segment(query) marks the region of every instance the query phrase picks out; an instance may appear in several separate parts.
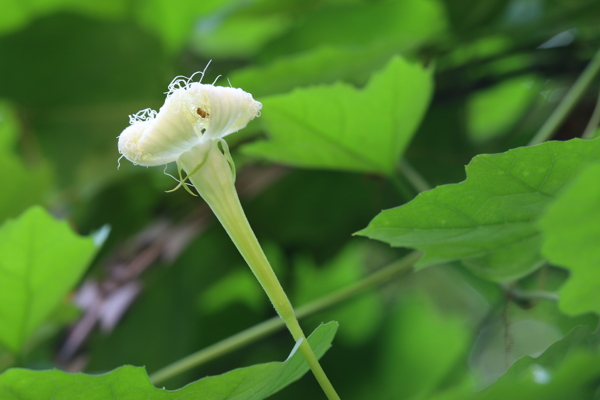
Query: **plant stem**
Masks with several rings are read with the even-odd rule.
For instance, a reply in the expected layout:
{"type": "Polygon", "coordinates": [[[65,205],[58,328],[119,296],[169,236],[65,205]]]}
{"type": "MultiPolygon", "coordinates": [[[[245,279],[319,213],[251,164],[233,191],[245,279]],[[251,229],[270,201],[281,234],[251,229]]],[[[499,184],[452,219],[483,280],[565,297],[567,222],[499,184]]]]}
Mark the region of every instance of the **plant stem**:
{"type": "Polygon", "coordinates": [[[412,186],[418,193],[430,190],[432,187],[422,175],[407,161],[404,158],[399,165],[399,169],[402,174],[412,186]]]}
{"type": "Polygon", "coordinates": [[[200,160],[206,160],[204,165],[194,173],[190,175],[190,179],[200,194],[208,204],[229,235],[263,288],[280,317],[282,318],[297,343],[301,339],[300,349],[304,357],[329,400],[337,400],[339,397],[320,365],[298,322],[291,304],[277,277],[271,267],[246,217],[239,200],[234,184],[233,174],[227,159],[220,151],[216,141],[212,141],[203,147],[194,148],[180,157],[179,162],[186,171],[194,171],[200,160]]]}
{"type": "MultiPolygon", "coordinates": [[[[277,316],[265,321],[185,357],[151,374],[149,379],[155,384],[159,384],[177,375],[265,337],[281,329],[286,325],[277,316]]],[[[390,264],[358,282],[309,303],[296,309],[296,315],[298,319],[307,317],[344,301],[374,286],[387,282],[412,266],[420,257],[422,253],[414,251],[401,259],[390,264]]]]}
{"type": "Polygon", "coordinates": [[[542,126],[529,143],[530,146],[542,143],[547,140],[552,136],[581,97],[595,76],[600,70],[600,48],[594,56],[588,65],[551,115],[542,126]]]}
{"type": "Polygon", "coordinates": [[[594,110],[582,135],[582,138],[587,139],[592,139],[598,128],[600,123],[600,91],[594,110]]]}

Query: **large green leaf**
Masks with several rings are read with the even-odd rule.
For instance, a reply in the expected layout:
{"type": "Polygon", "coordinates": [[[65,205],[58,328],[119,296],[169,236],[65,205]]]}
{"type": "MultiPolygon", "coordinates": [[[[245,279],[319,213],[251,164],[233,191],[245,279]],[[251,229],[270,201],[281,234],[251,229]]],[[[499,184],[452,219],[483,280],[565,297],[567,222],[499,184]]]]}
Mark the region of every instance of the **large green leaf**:
{"type": "Polygon", "coordinates": [[[548,208],[540,223],[544,238],[542,252],[553,264],[564,267],[570,270],[571,274],[567,282],[560,290],[560,307],[565,313],[573,315],[592,311],[600,314],[600,292],[597,287],[600,280],[600,164],[595,163],[585,168],[573,182],[548,208]]]}
{"type": "MultiPolygon", "coordinates": [[[[107,399],[122,400],[173,400],[178,399],[195,400],[227,400],[257,400],[264,399],[300,378],[309,370],[300,352],[296,351],[284,362],[274,362],[237,369],[221,375],[208,377],[190,384],[179,390],[171,391],[155,388],[149,380],[143,368],[125,366],[103,375],[71,374],[56,370],[48,371],[34,371],[22,369],[9,370],[0,376],[0,397],[4,400],[20,400],[25,399],[48,400],[103,400],[107,399]]],[[[308,339],[317,357],[321,357],[330,347],[338,326],[336,322],[329,322],[318,327],[308,339]]]]}
{"type": "Polygon", "coordinates": [[[14,352],[20,351],[28,338],[61,301],[66,294],[80,278],[96,251],[93,239],[81,237],[73,233],[66,221],[58,222],[43,209],[39,207],[32,207],[16,220],[10,220],[0,227],[0,341],[14,352]]]}
{"type": "Polygon", "coordinates": [[[289,94],[263,99],[263,120],[271,137],[269,141],[258,142],[245,147],[245,153],[274,161],[302,167],[378,173],[392,175],[399,159],[421,120],[429,102],[432,89],[431,71],[409,63],[398,57],[392,59],[382,71],[374,75],[364,89],[360,90],[343,83],[297,90],[289,94]]]}
{"type": "Polygon", "coordinates": [[[441,186],[421,194],[408,204],[382,212],[359,234],[387,242],[394,246],[414,247],[427,252],[416,266],[422,267],[454,260],[461,260],[475,271],[487,278],[498,281],[509,281],[520,277],[534,270],[543,260],[540,254],[541,236],[537,223],[546,207],[560,190],[573,179],[581,168],[589,161],[600,160],[600,140],[589,141],[574,139],[567,142],[549,142],[537,146],[514,149],[501,154],[476,156],[466,168],[467,178],[463,183],[441,186]]]}

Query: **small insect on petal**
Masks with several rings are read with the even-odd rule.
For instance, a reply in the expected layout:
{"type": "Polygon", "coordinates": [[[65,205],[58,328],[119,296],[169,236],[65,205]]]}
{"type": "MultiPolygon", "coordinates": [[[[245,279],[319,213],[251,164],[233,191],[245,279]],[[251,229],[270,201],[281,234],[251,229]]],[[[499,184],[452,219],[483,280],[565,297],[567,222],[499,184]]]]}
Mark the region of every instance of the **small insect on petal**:
{"type": "Polygon", "coordinates": [[[205,118],[210,115],[207,112],[201,108],[197,108],[196,112],[200,117],[205,118]]]}

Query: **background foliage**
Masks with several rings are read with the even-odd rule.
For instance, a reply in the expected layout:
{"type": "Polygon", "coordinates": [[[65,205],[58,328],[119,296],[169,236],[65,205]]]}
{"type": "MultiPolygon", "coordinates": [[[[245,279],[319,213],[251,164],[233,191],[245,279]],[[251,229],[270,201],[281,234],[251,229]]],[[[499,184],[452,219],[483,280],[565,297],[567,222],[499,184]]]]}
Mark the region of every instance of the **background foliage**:
{"type": "MultiPolygon", "coordinates": [[[[427,252],[418,267],[302,320],[308,334],[324,321],[339,320],[338,334],[321,362],[343,399],[600,399],[598,333],[600,266],[600,142],[572,138],[593,136],[597,124],[588,124],[597,105],[598,79],[591,82],[550,143],[525,148],[600,47],[600,3],[595,0],[319,0],[299,1],[251,0],[166,1],[0,0],[0,372],[12,367],[105,373],[125,365],[144,366],[150,373],[215,342],[274,316],[274,312],[238,253],[202,201],[182,191],[164,194],[177,184],[159,168],[140,168],[123,160],[118,168],[117,136],[128,125],[128,115],[146,107],[159,109],[171,78],[200,71],[212,60],[204,81],[243,88],[264,104],[262,116],[228,139],[239,171],[237,183],[248,217],[294,304],[298,307],[356,283],[409,253],[402,245],[427,252]]],[[[164,386],[174,390],[203,377],[287,357],[293,345],[288,333],[280,330],[165,381],[164,386]]],[[[304,399],[324,396],[309,375],[271,398],[304,399]]],[[[130,381],[152,391],[140,370],[125,366],[109,379],[130,381]]],[[[19,369],[0,375],[0,394],[13,384],[19,369]]],[[[327,324],[317,332],[325,350],[336,329],[327,324]]],[[[282,364],[263,364],[254,368],[282,368],[282,364]]]]}

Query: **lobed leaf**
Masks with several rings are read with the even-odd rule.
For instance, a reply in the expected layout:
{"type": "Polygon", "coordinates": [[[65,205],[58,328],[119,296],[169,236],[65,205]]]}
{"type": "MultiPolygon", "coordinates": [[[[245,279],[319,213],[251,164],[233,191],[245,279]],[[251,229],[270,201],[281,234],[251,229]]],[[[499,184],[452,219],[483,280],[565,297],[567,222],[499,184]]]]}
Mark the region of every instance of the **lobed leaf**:
{"type": "Polygon", "coordinates": [[[9,349],[15,353],[21,351],[25,342],[50,313],[56,308],[67,293],[78,281],[96,252],[96,247],[92,238],[81,237],[73,233],[66,221],[58,222],[41,207],[32,207],[17,219],[9,220],[0,227],[0,341],[9,349]]]}
{"type": "Polygon", "coordinates": [[[396,57],[391,60],[383,70],[373,76],[364,89],[360,90],[343,83],[296,90],[291,93],[263,99],[263,113],[262,118],[271,140],[254,143],[243,148],[247,154],[286,164],[302,167],[376,173],[392,175],[401,156],[417,128],[429,103],[433,85],[430,71],[396,57]]]}
{"type": "Polygon", "coordinates": [[[459,260],[484,277],[496,281],[510,281],[526,275],[538,267],[543,261],[540,251],[542,236],[537,224],[544,211],[563,187],[568,184],[587,163],[600,160],[600,140],[589,141],[575,139],[565,142],[549,142],[537,146],[518,148],[499,154],[476,156],[466,168],[467,179],[461,183],[441,186],[419,195],[412,202],[396,208],[384,211],[372,220],[368,227],[357,234],[389,243],[393,246],[415,247],[424,251],[426,255],[417,263],[418,268],[455,260],[459,260]]]}
{"type": "MultiPolygon", "coordinates": [[[[48,400],[175,400],[183,399],[190,400],[261,400],[273,394],[300,378],[309,370],[300,352],[296,350],[283,362],[274,362],[237,369],[221,375],[208,377],[190,384],[179,390],[171,391],[154,388],[143,367],[124,366],[103,375],[72,374],[56,370],[44,371],[34,371],[23,369],[12,369],[0,375],[0,397],[4,400],[21,400],[25,399],[48,400]]],[[[321,357],[330,347],[338,326],[336,322],[329,322],[318,327],[308,339],[317,357],[321,357]]]]}

